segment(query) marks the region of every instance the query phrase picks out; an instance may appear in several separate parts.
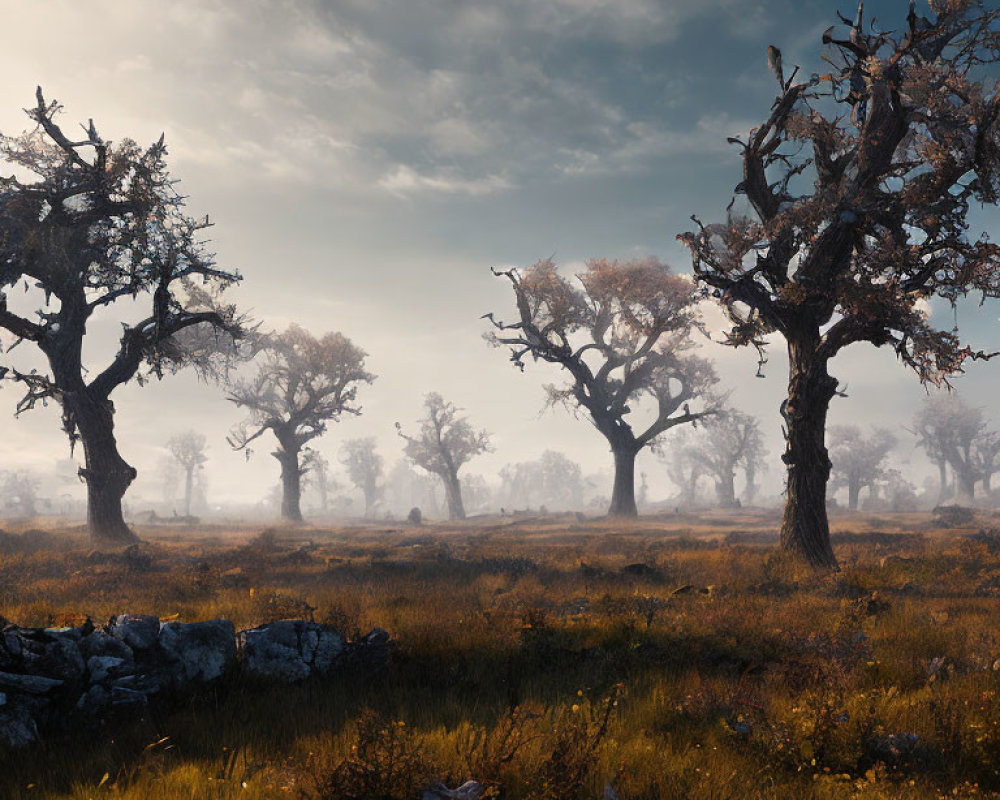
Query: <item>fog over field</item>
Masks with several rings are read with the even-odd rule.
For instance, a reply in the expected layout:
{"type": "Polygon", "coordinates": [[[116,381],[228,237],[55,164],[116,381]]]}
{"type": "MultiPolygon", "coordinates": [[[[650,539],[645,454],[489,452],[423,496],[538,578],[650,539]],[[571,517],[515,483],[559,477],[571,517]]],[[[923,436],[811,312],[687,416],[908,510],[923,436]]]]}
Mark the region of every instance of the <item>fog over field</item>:
{"type": "MultiPolygon", "coordinates": [[[[457,3],[418,0],[267,3],[244,0],[217,3],[88,1],[2,4],[0,130],[10,135],[30,126],[21,109],[32,105],[36,84],[67,107],[59,122],[69,131],[92,117],[104,137],[149,143],[165,132],[170,166],[194,214],[213,217],[212,246],[222,267],[238,269],[246,279],[231,295],[270,329],[296,322],[314,333],[341,331],[367,351],[376,382],[359,390],[362,416],[346,417],[313,445],[334,464],[344,438],[375,436],[388,468],[403,453],[394,422],[413,428],[426,392],[436,391],[466,410],[474,426],[492,431],[494,449],[465,470],[494,482],[501,467],[559,449],[592,473],[611,470],[607,445],[586,420],[559,409],[544,411],[543,385],[561,380],[556,368],[529,362],[523,374],[483,341],[486,311],[511,318],[510,286],[490,275],[490,267],[525,266],[550,255],[569,273],[591,258],[654,255],[689,273],[691,256],[674,238],[690,227],[689,214],[719,220],[741,175],[738,154],[725,137],[745,133],[774,99],[774,84],[761,43],[771,41],[806,74],[824,69],[815,59],[820,35],[832,20],[830,2],[711,0],[699,3],[640,0],[563,0],[457,3]]],[[[116,393],[117,435],[123,455],[140,473],[126,500],[136,510],[162,495],[158,471],[169,435],[192,427],[208,436],[207,480],[216,503],[254,503],[277,483],[278,468],[264,441],[250,459],[230,450],[224,437],[242,415],[218,388],[181,373],[140,389],[133,384],[116,393]]],[[[915,377],[887,351],[860,344],[832,363],[848,397],[833,400],[830,424],[887,425],[902,441],[892,458],[916,485],[934,470],[903,430],[926,395],[915,377]]],[[[783,478],[779,408],[787,378],[782,343],[775,344],[760,379],[754,355],[702,340],[736,406],[761,418],[771,469],[760,477],[766,495],[777,496],[783,478]]],[[[55,404],[13,418],[19,387],[0,390],[0,468],[48,472],[70,453],[55,404]]],[[[997,349],[997,310],[972,301],[961,307],[957,322],[974,346],[997,349]]],[[[995,365],[973,364],[955,384],[970,405],[987,405],[1000,389],[995,365]]],[[[118,306],[92,325],[86,346],[103,362],[120,334],[118,306]]],[[[645,452],[638,468],[649,477],[651,500],[674,493],[661,463],[645,452]]],[[[996,208],[973,212],[973,232],[1000,229],[996,208]]],[[[906,2],[867,3],[869,15],[903,18],[906,2]]],[[[723,314],[707,306],[706,328],[719,339],[723,314]]],[[[43,491],[84,494],[64,465],[65,487],[43,491]]],[[[33,366],[27,346],[9,357],[23,368],[33,366]]],[[[950,327],[951,309],[934,307],[950,327]]],[[[30,291],[11,306],[35,299],[30,291]]]]}

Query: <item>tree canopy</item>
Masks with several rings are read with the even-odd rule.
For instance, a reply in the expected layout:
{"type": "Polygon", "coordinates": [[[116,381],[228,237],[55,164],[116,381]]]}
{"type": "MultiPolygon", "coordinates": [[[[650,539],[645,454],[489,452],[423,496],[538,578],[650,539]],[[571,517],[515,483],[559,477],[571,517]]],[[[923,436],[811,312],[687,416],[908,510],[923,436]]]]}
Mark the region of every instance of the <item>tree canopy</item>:
{"type": "Polygon", "coordinates": [[[866,20],[861,5],[854,21],[843,17],[821,36],[832,71],[803,78],[797,68],[786,76],[776,47],[769,59],[779,85],[775,102],[745,139],[730,139],[742,153],[743,175],[735,190],[746,202],[731,203],[724,223],[703,224],[679,237],[691,250],[696,279],[721,303],[732,323],[727,343],[754,346],[763,355],[767,336],[776,333],[787,340],[790,364],[789,395],[782,408],[788,434],[783,458],[790,471],[781,544],[819,567],[835,565],[824,506],[830,462],[823,440],[827,408],[838,386],[827,370],[828,362],[846,347],[861,342],[890,347],[925,382],[940,383],[961,370],[967,359],[987,356],[964,343],[956,331],[936,327],[925,302],[936,297],[951,302],[970,291],[994,298],[1000,287],[1000,248],[985,235],[970,236],[968,213],[972,203],[996,204],[1000,180],[1000,101],[994,68],[1000,55],[999,12],[979,0],[934,1],[934,19],[918,16],[913,7],[900,28],[887,31],[884,20],[866,20]]]}
{"type": "Polygon", "coordinates": [[[461,467],[475,456],[490,450],[490,436],[486,430],[475,430],[466,418],[459,416],[459,410],[453,403],[446,401],[440,394],[432,392],[425,397],[425,415],[421,421],[419,433],[413,437],[404,433],[400,424],[396,424],[399,436],[405,440],[404,453],[413,463],[427,471],[440,477],[445,487],[450,519],[463,519],[465,515],[458,473],[461,467]]]}
{"type": "Polygon", "coordinates": [[[636,454],[674,426],[697,421],[706,411],[692,412],[689,403],[704,400],[717,379],[711,362],[692,353],[691,331],[696,327],[696,294],[690,281],[671,272],[668,267],[652,257],[625,262],[603,259],[591,260],[575,282],[561,275],[552,260],[540,261],[525,270],[512,269],[495,273],[508,279],[513,287],[518,316],[511,324],[486,314],[496,329],[487,335],[492,345],[510,347],[512,362],[523,370],[526,356],[561,366],[570,376],[566,385],[548,387],[550,401],[584,409],[595,426],[607,440],[616,458],[616,478],[610,513],[635,516],[634,461],[636,454]],[[652,401],[651,421],[635,430],[629,416],[646,397],[652,401]]]}
{"type": "Polygon", "coordinates": [[[19,413],[52,399],[61,406],[64,428],[72,444],[82,440],[87,465],[80,471],[88,486],[88,522],[93,537],[119,541],[133,538],[122,517],[121,498],[138,473],[119,455],[114,437],[112,392],[134,378],[141,382],[189,364],[211,372],[226,353],[215,332],[241,337],[243,323],[233,306],[221,303],[219,292],[240,279],[239,273],[218,267],[201,238],[210,221],[190,217],[166,165],[167,150],[163,137],[145,148],[126,138],[116,145],[102,137],[91,120],[81,140],[71,140],[56,121],[61,105],[46,101],[39,87],[35,106],[26,111],[35,127],[19,136],[0,136],[0,157],[12,173],[0,179],[0,326],[22,342],[32,342],[47,361],[48,372],[20,368],[9,360],[0,366],[0,378],[20,383],[26,391],[17,408],[19,413]],[[91,319],[126,300],[137,301],[150,298],[149,314],[137,322],[123,322],[118,349],[103,363],[85,359],[83,343],[91,319]],[[36,293],[14,299],[9,291],[19,284],[36,293]]]}
{"type": "Polygon", "coordinates": [[[376,376],[365,369],[366,354],[341,333],[327,333],[318,339],[294,323],[284,333],[274,333],[263,336],[259,346],[260,354],[256,372],[251,378],[238,378],[232,381],[229,390],[229,400],[247,411],[247,417],[235,427],[228,438],[231,447],[250,453],[249,445],[269,431],[277,438],[280,447],[272,454],[281,463],[284,490],[283,516],[292,520],[301,519],[300,500],[302,467],[299,459],[303,446],[325,433],[329,422],[339,420],[343,414],[359,415],[362,409],[356,403],[358,388],[373,381],[376,376]]]}

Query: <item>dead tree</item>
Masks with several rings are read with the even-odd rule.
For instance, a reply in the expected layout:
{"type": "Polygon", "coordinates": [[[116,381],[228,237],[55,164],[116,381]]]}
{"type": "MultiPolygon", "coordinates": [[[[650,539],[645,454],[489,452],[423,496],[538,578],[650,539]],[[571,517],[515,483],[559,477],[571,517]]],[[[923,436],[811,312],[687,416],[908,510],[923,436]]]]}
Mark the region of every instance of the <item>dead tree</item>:
{"type": "Polygon", "coordinates": [[[21,517],[34,517],[37,513],[39,480],[34,474],[25,470],[0,471],[0,508],[21,517]]]}
{"type": "Polygon", "coordinates": [[[262,336],[258,368],[254,378],[234,380],[230,385],[228,400],[247,411],[248,417],[235,428],[227,439],[231,447],[251,453],[248,446],[270,430],[278,441],[278,448],[272,453],[281,466],[282,492],[281,516],[292,523],[301,521],[301,480],[303,472],[300,456],[305,445],[326,432],[328,421],[338,421],[343,414],[361,414],[361,408],[355,404],[359,385],[372,382],[375,376],[365,370],[366,353],[340,333],[328,333],[318,339],[294,323],[284,333],[262,336]]]}
{"type": "Polygon", "coordinates": [[[184,506],[184,517],[191,517],[191,510],[195,473],[203,467],[207,460],[206,449],[206,436],[193,430],[173,435],[168,442],[167,447],[174,459],[184,471],[185,481],[184,506]]]}
{"type": "Polygon", "coordinates": [[[347,439],[341,448],[340,461],[345,466],[350,480],[363,495],[365,504],[364,516],[366,519],[371,517],[385,489],[381,482],[383,471],[383,460],[376,450],[376,441],[374,437],[347,439]]]}
{"type": "Polygon", "coordinates": [[[689,281],[671,273],[667,266],[652,258],[621,263],[602,259],[590,261],[585,272],[577,276],[579,287],[560,275],[552,260],[541,261],[524,271],[513,269],[494,273],[508,278],[514,290],[518,320],[508,324],[486,315],[497,329],[487,337],[496,346],[510,346],[512,362],[523,371],[525,356],[559,365],[570,375],[567,387],[548,387],[551,403],[583,408],[610,446],[616,472],[608,515],[636,517],[634,462],[642,448],[652,446],[661,434],[676,426],[695,422],[711,410],[691,411],[690,404],[704,399],[717,378],[711,363],[688,352],[692,346],[690,335],[695,325],[695,295],[689,281]],[[627,418],[647,397],[651,399],[653,421],[637,432],[627,418]]]}
{"type": "Polygon", "coordinates": [[[739,506],[735,489],[736,472],[742,468],[747,474],[754,475],[762,462],[765,450],[758,420],[752,416],[733,409],[722,409],[705,421],[703,433],[690,445],[687,457],[701,464],[703,473],[711,476],[714,481],[718,503],[723,509],[739,506]]]}
{"type": "Polygon", "coordinates": [[[848,508],[852,511],[858,510],[860,491],[866,487],[873,494],[878,483],[887,476],[884,463],[897,441],[891,432],[883,428],[874,428],[864,433],[857,425],[832,426],[829,433],[833,442],[830,448],[834,488],[845,486],[848,490],[848,508]]]}
{"type": "Polygon", "coordinates": [[[920,18],[912,8],[899,31],[884,30],[885,19],[868,24],[861,13],[822,34],[832,72],[799,80],[797,67],[786,77],[777,58],[770,59],[780,87],[775,102],[745,140],[732,139],[742,152],[743,176],[735,191],[749,204],[747,217],[730,207],[725,223],[706,225],[695,219],[698,229],[678,237],[691,249],[696,279],[723,305],[733,324],[727,343],[756,347],[762,360],[765,337],[776,332],[786,340],[789,359],[788,395],[781,407],[786,429],[787,492],[780,545],[818,567],[835,567],[826,512],[826,491],[831,465],[824,439],[828,407],[839,386],[827,369],[835,355],[856,342],[889,347],[927,383],[943,383],[970,358],[986,357],[962,344],[956,332],[935,329],[924,310],[926,298],[954,299],[970,291],[997,296],[1000,249],[985,237],[969,237],[968,211],[972,203],[995,204],[1000,183],[999,96],[993,78],[1000,51],[997,46],[998,12],[979,0],[934,3],[935,19],[920,18]]]}
{"type": "Polygon", "coordinates": [[[485,430],[476,432],[466,418],[457,416],[459,409],[436,393],[429,393],[425,399],[426,416],[420,422],[420,433],[416,436],[410,436],[404,433],[400,424],[396,423],[398,435],[405,440],[404,453],[413,463],[440,478],[444,486],[450,519],[465,519],[465,513],[458,473],[461,467],[475,456],[490,450],[489,435],[485,430]]]}
{"type": "Polygon", "coordinates": [[[88,488],[88,528],[94,540],[115,543],[135,540],[122,515],[122,499],[138,472],[121,457],[115,437],[112,392],[135,378],[139,384],[190,364],[210,372],[221,349],[216,330],[238,338],[243,330],[233,307],[220,304],[217,292],[240,279],[238,273],[219,269],[199,238],[210,222],[185,216],[183,199],[166,170],[164,138],[143,149],[127,138],[115,145],[100,136],[91,120],[81,140],[72,141],[54,120],[61,107],[45,100],[39,87],[36,106],[26,111],[36,128],[20,136],[0,138],[0,155],[17,173],[0,180],[0,325],[20,341],[32,342],[48,364],[48,374],[17,367],[12,361],[0,366],[0,378],[21,383],[27,391],[16,407],[19,414],[51,399],[61,405],[63,425],[72,445],[82,442],[86,466],[79,471],[88,488]],[[118,350],[101,364],[84,355],[84,341],[91,320],[117,306],[126,306],[131,320],[138,302],[149,303],[146,317],[137,322],[123,322],[118,350]],[[37,289],[38,305],[31,311],[21,311],[31,298],[11,296],[8,290],[21,285],[37,289]]]}

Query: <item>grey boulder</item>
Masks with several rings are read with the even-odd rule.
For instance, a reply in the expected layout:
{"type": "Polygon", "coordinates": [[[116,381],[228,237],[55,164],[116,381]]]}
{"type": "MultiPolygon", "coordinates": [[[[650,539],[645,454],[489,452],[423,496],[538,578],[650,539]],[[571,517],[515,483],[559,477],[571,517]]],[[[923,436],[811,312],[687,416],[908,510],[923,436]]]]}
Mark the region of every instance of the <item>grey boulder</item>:
{"type": "Polygon", "coordinates": [[[234,626],[230,621],[218,619],[204,622],[187,624],[178,622],[169,622],[162,625],[158,639],[159,648],[169,667],[175,681],[182,686],[194,683],[208,683],[222,677],[235,666],[237,652],[234,626]]]}
{"type": "Polygon", "coordinates": [[[239,634],[239,645],[243,655],[243,666],[249,674],[278,680],[288,684],[304,680],[312,675],[328,676],[344,648],[344,641],[341,635],[331,627],[300,620],[282,620],[244,631],[239,634]]]}

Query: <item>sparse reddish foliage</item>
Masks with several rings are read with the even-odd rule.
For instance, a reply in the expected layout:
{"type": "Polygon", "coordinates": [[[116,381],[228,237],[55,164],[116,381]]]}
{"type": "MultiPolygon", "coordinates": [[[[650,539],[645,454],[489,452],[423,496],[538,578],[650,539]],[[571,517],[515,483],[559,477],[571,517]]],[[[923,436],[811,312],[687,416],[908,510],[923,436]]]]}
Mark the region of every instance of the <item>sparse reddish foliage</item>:
{"type": "Polygon", "coordinates": [[[932,21],[911,11],[900,31],[887,31],[864,20],[861,10],[842,35],[833,25],[823,36],[834,71],[797,83],[797,70],[785,78],[777,51],[770,59],[781,89],[766,119],[741,142],[744,173],[736,192],[747,196],[748,215],[730,209],[725,224],[703,224],[679,237],[692,251],[696,278],[721,302],[733,323],[728,343],[763,348],[767,336],[776,332],[787,340],[790,363],[789,395],[781,409],[788,429],[784,460],[790,470],[781,545],[819,566],[834,565],[824,504],[830,463],[823,439],[827,408],[838,383],[827,372],[828,361],[857,341],[889,347],[927,383],[945,383],[968,359],[986,357],[962,342],[956,331],[936,329],[926,312],[925,300],[937,297],[952,301],[972,291],[994,298],[1000,290],[1000,249],[985,235],[969,236],[968,211],[973,202],[996,204],[1000,185],[1000,97],[994,76],[1000,53],[1000,12],[977,1],[932,3],[936,16],[932,21]]]}
{"type": "Polygon", "coordinates": [[[583,407],[608,441],[615,456],[616,475],[609,514],[635,517],[634,464],[636,454],[674,426],[694,422],[708,412],[691,412],[690,403],[704,398],[718,379],[710,362],[691,353],[696,295],[689,281],[672,273],[667,266],[652,258],[623,262],[600,259],[589,261],[586,271],[577,276],[579,287],[560,274],[552,260],[541,261],[525,270],[516,269],[495,273],[507,277],[513,286],[519,321],[507,324],[487,315],[497,330],[487,336],[492,345],[511,347],[511,361],[523,370],[525,355],[559,365],[569,373],[570,381],[565,387],[548,387],[551,402],[583,407]],[[638,433],[626,418],[645,396],[655,402],[654,420],[638,433]]]}

